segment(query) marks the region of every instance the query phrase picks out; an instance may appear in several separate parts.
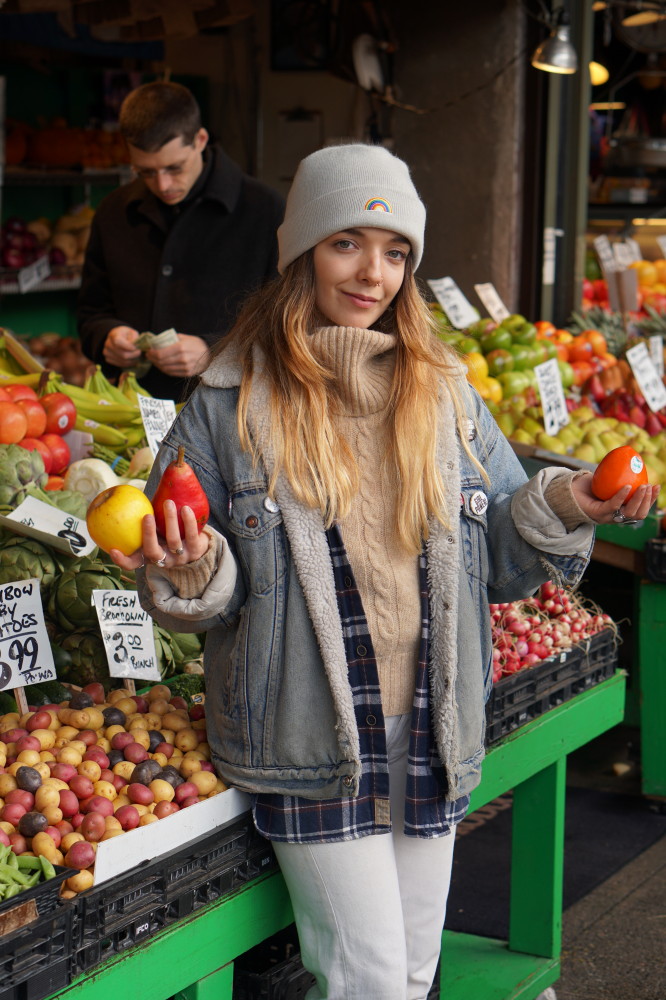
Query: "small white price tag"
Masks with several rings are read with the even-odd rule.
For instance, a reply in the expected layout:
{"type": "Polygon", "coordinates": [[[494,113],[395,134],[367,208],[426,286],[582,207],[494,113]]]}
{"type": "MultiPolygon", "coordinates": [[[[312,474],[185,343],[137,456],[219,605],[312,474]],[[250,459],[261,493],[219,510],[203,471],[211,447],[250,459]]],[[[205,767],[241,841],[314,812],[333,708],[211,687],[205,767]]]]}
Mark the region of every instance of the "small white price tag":
{"type": "Polygon", "coordinates": [[[438,279],[428,279],[428,283],[447,316],[452,326],[457,329],[464,329],[479,320],[481,314],[471,305],[453,279],[448,277],[438,279]]]}
{"type": "Polygon", "coordinates": [[[666,234],[661,236],[657,236],[656,239],[662,254],[662,258],[666,258],[666,234]]]}
{"type": "Polygon", "coordinates": [[[653,335],[649,337],[649,354],[652,361],[659,376],[663,379],[664,371],[663,337],[660,335],[653,335]]]}
{"type": "Polygon", "coordinates": [[[56,670],[45,624],[38,579],[29,579],[1,585],[0,590],[0,690],[13,689],[43,681],[56,679],[56,670]]]}
{"type": "Polygon", "coordinates": [[[544,424],[546,433],[550,435],[556,434],[559,429],[569,423],[569,415],[567,410],[559,368],[556,359],[552,359],[538,365],[534,368],[543,411],[544,424]]]}
{"type": "Polygon", "coordinates": [[[488,312],[489,315],[497,324],[510,315],[509,311],[496,290],[492,283],[483,283],[481,284],[475,284],[474,288],[479,298],[488,312]]]}
{"type": "Polygon", "coordinates": [[[631,264],[634,262],[634,257],[628,245],[624,242],[618,241],[613,244],[613,251],[615,260],[620,270],[626,269],[631,264]]]}
{"type": "Polygon", "coordinates": [[[627,237],[624,242],[632,256],[632,261],[638,261],[642,260],[642,253],[639,242],[632,238],[627,237]]]}
{"type": "Polygon", "coordinates": [[[85,521],[33,497],[28,497],[7,516],[0,516],[0,524],[19,534],[37,539],[69,555],[85,556],[95,549],[95,543],[89,535],[85,521]]]}
{"type": "Polygon", "coordinates": [[[176,416],[175,403],[171,400],[151,398],[138,394],[138,400],[147,440],[153,456],[156,456],[163,439],[169,430],[176,416]]]}
{"type": "Polygon", "coordinates": [[[656,412],[666,406],[666,389],[648,353],[647,344],[639,343],[626,352],[626,356],[640,389],[650,409],[656,412]]]}
{"type": "Polygon", "coordinates": [[[19,270],[18,275],[18,281],[19,291],[23,293],[27,292],[38,285],[51,274],[50,262],[48,256],[44,256],[39,258],[33,263],[19,270]]]}
{"type": "Polygon", "coordinates": [[[125,590],[93,590],[92,601],[96,609],[111,677],[134,678],[159,681],[161,677],[157,663],[152,620],[139,604],[137,591],[125,590]]]}
{"type": "Polygon", "coordinates": [[[594,239],[593,244],[598,257],[603,269],[609,271],[613,271],[617,270],[617,265],[612,246],[608,237],[604,235],[600,235],[594,239]]]}

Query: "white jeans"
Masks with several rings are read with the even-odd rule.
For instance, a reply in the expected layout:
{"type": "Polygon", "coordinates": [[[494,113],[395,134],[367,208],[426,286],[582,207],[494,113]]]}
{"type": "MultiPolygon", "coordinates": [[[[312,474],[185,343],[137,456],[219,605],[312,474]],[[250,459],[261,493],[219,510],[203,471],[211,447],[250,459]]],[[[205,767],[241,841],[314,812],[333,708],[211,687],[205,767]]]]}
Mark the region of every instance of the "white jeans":
{"type": "Polygon", "coordinates": [[[291,897],[304,966],[316,976],[317,984],[307,993],[307,1000],[425,1000],[432,983],[439,955],[452,867],[455,833],[435,839],[407,838],[403,832],[405,786],[411,715],[391,717],[386,722],[389,761],[392,832],[343,842],[310,845],[274,842],[275,851],[291,897]]]}

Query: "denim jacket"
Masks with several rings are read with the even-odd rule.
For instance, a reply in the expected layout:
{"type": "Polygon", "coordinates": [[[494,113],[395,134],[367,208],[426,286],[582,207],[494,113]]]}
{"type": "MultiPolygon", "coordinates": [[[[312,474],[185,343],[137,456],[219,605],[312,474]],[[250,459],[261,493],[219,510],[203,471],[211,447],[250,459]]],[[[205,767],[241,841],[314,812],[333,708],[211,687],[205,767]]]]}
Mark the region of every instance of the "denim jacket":
{"type": "MultiPolygon", "coordinates": [[[[240,444],[235,420],[241,369],[227,351],[209,367],[164,440],[146,488],[149,496],[181,444],[210,501],[210,529],[221,536],[224,554],[220,568],[197,601],[185,601],[170,583],[168,570],[153,566],[136,573],[141,602],[160,625],[176,631],[207,632],[204,657],[208,737],[215,765],[225,781],[246,791],[294,794],[315,799],[356,795],[362,767],[330,556],[320,513],[299,503],[285,477],[279,477],[273,497],[266,491],[272,459],[266,436],[269,388],[260,370],[253,377],[249,411],[251,432],[262,448],[263,464],[256,465],[240,444]]],[[[591,552],[593,526],[585,523],[569,533],[544,500],[544,488],[552,476],[568,472],[550,469],[529,481],[507,441],[478,395],[471,394],[469,444],[489,475],[488,485],[468,457],[457,438],[452,403],[443,389],[438,424],[438,459],[448,491],[443,524],[433,519],[426,545],[431,615],[430,675],[433,730],[452,801],[476,787],[484,754],[485,702],[490,690],[492,651],[488,602],[505,602],[528,596],[547,578],[571,586],[579,580],[591,552]]]]}

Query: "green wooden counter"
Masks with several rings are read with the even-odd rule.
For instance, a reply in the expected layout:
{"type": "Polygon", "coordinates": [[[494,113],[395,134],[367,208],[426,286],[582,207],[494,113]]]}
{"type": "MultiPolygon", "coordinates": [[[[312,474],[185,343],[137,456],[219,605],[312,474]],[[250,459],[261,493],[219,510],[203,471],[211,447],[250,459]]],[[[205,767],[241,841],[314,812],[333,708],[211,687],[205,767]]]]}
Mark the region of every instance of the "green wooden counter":
{"type": "MultiPolygon", "coordinates": [[[[558,978],[561,938],[566,755],[622,721],[624,709],[625,677],[619,673],[511,734],[487,753],[481,784],[472,797],[472,810],[513,789],[511,900],[508,942],[449,932],[443,938],[441,997],[449,1000],[532,1000],[558,978]]],[[[107,960],[53,996],[65,1000],[115,1000],[139,997],[144,1000],[232,1000],[233,959],[293,921],[292,912],[281,874],[272,873],[159,932],[149,940],[107,960]]]]}

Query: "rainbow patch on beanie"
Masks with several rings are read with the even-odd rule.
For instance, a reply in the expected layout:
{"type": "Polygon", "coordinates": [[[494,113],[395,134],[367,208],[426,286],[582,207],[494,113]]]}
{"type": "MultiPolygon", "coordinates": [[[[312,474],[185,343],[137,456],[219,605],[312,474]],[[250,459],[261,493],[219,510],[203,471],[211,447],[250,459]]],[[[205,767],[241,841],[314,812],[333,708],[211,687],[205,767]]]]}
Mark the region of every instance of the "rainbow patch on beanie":
{"type": "Polygon", "coordinates": [[[364,207],[364,211],[379,211],[392,214],[392,208],[390,204],[386,199],[378,198],[371,198],[366,203],[364,207]]]}

